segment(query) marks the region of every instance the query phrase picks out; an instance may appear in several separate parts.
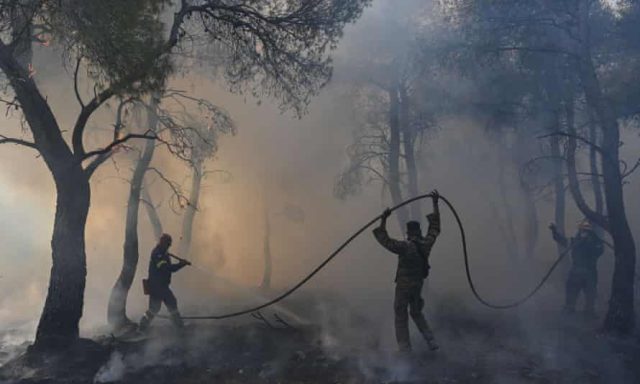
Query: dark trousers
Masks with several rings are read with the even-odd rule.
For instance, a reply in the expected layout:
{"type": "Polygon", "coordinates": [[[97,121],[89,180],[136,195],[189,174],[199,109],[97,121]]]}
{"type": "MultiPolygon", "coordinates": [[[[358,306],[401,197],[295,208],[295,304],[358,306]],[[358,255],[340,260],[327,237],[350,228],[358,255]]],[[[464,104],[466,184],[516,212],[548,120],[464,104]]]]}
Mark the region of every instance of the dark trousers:
{"type": "Polygon", "coordinates": [[[395,324],[396,338],[400,349],[407,350],[411,348],[408,319],[410,315],[418,329],[426,340],[432,340],[433,336],[432,332],[422,312],[424,305],[424,301],[421,296],[423,284],[423,280],[413,281],[408,281],[398,280],[396,284],[394,304],[395,316],[395,324]]]}
{"type": "Polygon", "coordinates": [[[149,297],[149,305],[147,310],[140,323],[140,328],[144,330],[150,325],[153,319],[157,314],[160,311],[162,303],[166,306],[171,316],[171,320],[176,327],[181,328],[184,326],[178,310],[176,297],[168,286],[164,287],[154,287],[151,291],[149,297]]]}
{"type": "Polygon", "coordinates": [[[570,273],[566,283],[566,291],[565,310],[572,312],[575,311],[577,299],[580,293],[584,293],[585,301],[585,312],[594,312],[595,308],[595,303],[597,291],[597,272],[591,271],[586,271],[572,270],[570,273]]]}

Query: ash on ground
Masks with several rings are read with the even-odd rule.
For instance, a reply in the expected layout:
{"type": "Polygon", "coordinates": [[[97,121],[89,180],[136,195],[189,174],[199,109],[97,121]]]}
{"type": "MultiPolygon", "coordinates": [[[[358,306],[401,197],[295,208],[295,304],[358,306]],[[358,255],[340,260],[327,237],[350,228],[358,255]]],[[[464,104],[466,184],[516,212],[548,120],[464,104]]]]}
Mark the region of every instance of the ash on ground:
{"type": "Polygon", "coordinates": [[[413,335],[414,352],[408,356],[396,353],[394,346],[380,341],[379,333],[394,331],[373,326],[371,322],[354,314],[345,313],[344,308],[332,307],[333,321],[321,320],[318,311],[311,311],[310,319],[318,318],[318,324],[297,324],[288,322],[269,311],[231,323],[207,322],[191,322],[182,334],[176,333],[167,322],[158,321],[146,339],[119,339],[109,335],[83,341],[57,353],[24,353],[27,344],[13,345],[11,358],[0,370],[0,378],[7,383],[176,383],[185,384],[210,383],[554,383],[640,383],[640,344],[637,337],[616,338],[597,334],[598,319],[588,319],[578,314],[570,316],[552,311],[528,310],[497,315],[491,312],[469,312],[460,302],[444,301],[433,308],[433,325],[442,349],[431,353],[417,335],[413,335]]]}

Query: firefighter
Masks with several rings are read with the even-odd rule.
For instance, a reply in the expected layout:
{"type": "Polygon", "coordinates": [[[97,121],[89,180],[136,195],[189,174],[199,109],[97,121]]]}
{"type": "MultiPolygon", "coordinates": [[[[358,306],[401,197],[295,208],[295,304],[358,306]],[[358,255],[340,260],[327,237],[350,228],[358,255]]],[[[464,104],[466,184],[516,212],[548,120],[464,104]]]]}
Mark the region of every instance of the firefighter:
{"type": "Polygon", "coordinates": [[[440,232],[440,220],[438,204],[439,196],[438,191],[432,191],[433,212],[427,216],[429,226],[426,236],[423,237],[420,223],[416,221],[410,221],[406,224],[407,238],[403,241],[390,238],[386,229],[386,221],[391,212],[388,208],[382,213],[380,225],[373,232],[376,239],[382,246],[391,252],[398,255],[398,265],[395,280],[396,285],[394,303],[396,339],[401,352],[411,352],[411,347],[407,309],[411,317],[432,351],[439,348],[434,339],[433,334],[422,312],[424,304],[421,294],[424,281],[429,272],[429,256],[432,248],[440,232]]]}
{"type": "Polygon", "coordinates": [[[585,315],[590,316],[595,316],[595,303],[597,291],[597,261],[602,254],[604,249],[602,240],[596,235],[590,222],[585,219],[579,223],[577,232],[575,236],[569,239],[559,232],[554,224],[549,225],[554,240],[564,247],[571,246],[572,264],[566,283],[566,293],[564,310],[569,313],[574,313],[576,308],[576,304],[579,294],[583,291],[585,299],[585,315]]]}
{"type": "Polygon", "coordinates": [[[191,264],[187,261],[183,260],[172,265],[170,255],[168,251],[172,243],[171,235],[163,234],[160,238],[158,243],[151,254],[148,272],[147,287],[149,298],[149,305],[148,309],[140,321],[139,330],[146,331],[153,319],[159,311],[163,302],[170,314],[174,326],[179,329],[183,329],[183,323],[178,310],[177,300],[170,288],[171,278],[172,273],[176,272],[185,266],[191,264]]]}

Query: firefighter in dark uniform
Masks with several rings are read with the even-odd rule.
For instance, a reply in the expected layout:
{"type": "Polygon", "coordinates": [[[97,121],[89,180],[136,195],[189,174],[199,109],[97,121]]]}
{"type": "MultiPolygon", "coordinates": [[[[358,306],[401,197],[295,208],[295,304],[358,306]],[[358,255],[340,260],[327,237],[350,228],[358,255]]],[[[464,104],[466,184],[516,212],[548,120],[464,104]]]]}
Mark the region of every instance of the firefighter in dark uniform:
{"type": "Polygon", "coordinates": [[[414,322],[426,341],[431,351],[439,348],[434,339],[433,334],[422,312],[424,301],[421,295],[424,281],[429,272],[429,256],[432,248],[440,231],[440,221],[438,204],[439,196],[436,190],[432,194],[433,204],[433,213],[427,216],[429,226],[427,234],[423,237],[419,222],[411,221],[407,223],[407,239],[403,241],[390,238],[386,229],[386,221],[390,213],[389,209],[385,210],[382,215],[380,225],[372,231],[378,242],[389,251],[398,255],[398,264],[395,281],[396,285],[394,302],[396,338],[401,352],[411,352],[411,345],[409,333],[408,310],[414,322]]]}
{"type": "Polygon", "coordinates": [[[172,243],[171,235],[163,234],[160,238],[158,243],[151,254],[148,272],[148,276],[147,285],[149,297],[149,305],[148,309],[140,321],[139,329],[143,331],[147,330],[152,320],[160,310],[162,302],[164,303],[170,313],[172,322],[177,328],[182,329],[183,323],[177,305],[177,300],[170,288],[171,278],[172,273],[176,272],[190,263],[186,261],[181,261],[172,265],[168,251],[172,243]]]}
{"type": "Polygon", "coordinates": [[[565,311],[569,313],[574,313],[579,294],[583,291],[585,299],[585,314],[588,316],[595,316],[595,303],[597,291],[597,261],[602,254],[604,249],[603,242],[595,233],[590,222],[586,219],[578,224],[578,231],[575,236],[569,239],[559,232],[553,223],[550,226],[554,240],[564,247],[571,247],[572,264],[566,284],[565,311]]]}

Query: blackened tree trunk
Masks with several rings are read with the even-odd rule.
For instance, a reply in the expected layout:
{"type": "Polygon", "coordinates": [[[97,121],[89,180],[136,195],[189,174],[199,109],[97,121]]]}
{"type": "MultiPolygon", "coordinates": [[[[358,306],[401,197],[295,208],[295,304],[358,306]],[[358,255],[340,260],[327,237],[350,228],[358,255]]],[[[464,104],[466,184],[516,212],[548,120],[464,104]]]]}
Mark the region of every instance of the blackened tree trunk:
{"type": "Polygon", "coordinates": [[[604,330],[626,334],[631,332],[635,325],[634,298],[634,279],[636,259],[636,252],[634,239],[627,220],[624,202],[622,179],[619,160],[619,125],[613,109],[604,95],[595,70],[590,50],[589,39],[589,2],[582,0],[580,4],[579,22],[581,42],[581,49],[578,61],[578,71],[588,105],[594,112],[600,123],[602,131],[602,168],[606,208],[608,220],[603,224],[611,235],[614,243],[615,264],[608,310],[604,324],[604,330]]]}
{"type": "MultiPolygon", "coordinates": [[[[603,215],[604,211],[603,207],[604,201],[600,172],[598,164],[598,156],[596,147],[592,145],[589,148],[590,172],[591,183],[594,196],[594,209],[598,214],[603,215]]],[[[590,113],[589,116],[589,141],[595,145],[599,145],[599,140],[597,132],[597,126],[594,115],[590,113]]],[[[598,228],[601,232],[602,228],[598,228]]]]}
{"type": "Polygon", "coordinates": [[[52,265],[47,295],[36,333],[35,347],[43,348],[64,346],[74,342],[79,336],[79,321],[82,315],[85,283],[86,279],[86,263],[84,234],[90,202],[89,175],[83,170],[80,159],[74,155],[64,139],[59,126],[46,100],[25,68],[13,55],[11,48],[0,42],[0,68],[7,78],[16,95],[34,139],[34,146],[39,152],[53,176],[56,188],[56,210],[52,240],[52,265]]]}
{"type": "Polygon", "coordinates": [[[586,68],[583,81],[589,104],[593,106],[602,123],[603,133],[602,147],[603,151],[602,168],[603,173],[606,208],[608,215],[608,230],[613,239],[615,250],[615,263],[609,307],[604,326],[606,330],[624,333],[630,333],[635,325],[634,300],[634,280],[636,257],[635,243],[627,220],[624,202],[622,179],[619,163],[619,128],[618,123],[611,109],[604,100],[592,67],[589,62],[582,65],[590,68],[586,68]]]}
{"type": "Polygon", "coordinates": [[[126,311],[127,298],[136,273],[139,257],[139,243],[138,232],[139,210],[144,177],[152,160],[155,147],[155,141],[147,139],[142,155],[137,162],[130,184],[130,188],[126,215],[125,236],[123,251],[123,262],[121,271],[111,291],[107,313],[108,324],[115,329],[120,329],[133,323],[127,316],[126,311]]]}
{"type": "MultiPolygon", "coordinates": [[[[597,214],[605,216],[604,209],[604,200],[603,191],[600,172],[598,164],[599,159],[596,147],[592,144],[589,148],[590,177],[594,198],[594,208],[597,214]]],[[[599,145],[599,140],[595,118],[592,113],[589,113],[589,141],[595,145],[599,145]]],[[[605,232],[603,228],[599,226],[595,226],[594,230],[598,237],[602,238],[604,236],[605,232]]]]}
{"type": "MultiPolygon", "coordinates": [[[[78,324],[82,315],[85,283],[86,279],[86,262],[84,232],[90,203],[90,188],[88,178],[79,165],[66,170],[54,173],[57,194],[55,219],[52,240],[52,265],[47,296],[36,334],[36,347],[55,347],[67,345],[77,339],[79,334],[78,324]]],[[[66,164],[61,166],[64,170],[66,164]]]]}

